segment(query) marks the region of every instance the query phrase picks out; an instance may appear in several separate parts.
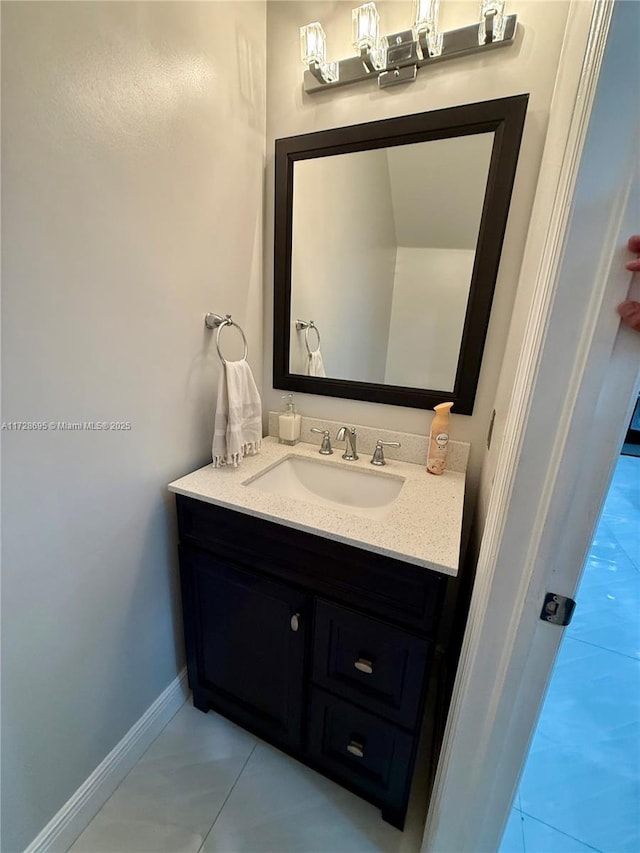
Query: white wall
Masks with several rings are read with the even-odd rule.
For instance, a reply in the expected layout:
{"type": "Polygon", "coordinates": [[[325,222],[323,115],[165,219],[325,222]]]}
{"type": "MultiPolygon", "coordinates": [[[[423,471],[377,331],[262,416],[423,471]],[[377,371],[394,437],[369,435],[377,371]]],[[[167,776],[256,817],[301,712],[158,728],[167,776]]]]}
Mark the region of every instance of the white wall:
{"type": "Polygon", "coordinates": [[[397,241],[401,246],[475,249],[479,230],[494,138],[494,133],[483,133],[390,148],[387,152],[392,190],[397,241]]]}
{"type": "MultiPolygon", "coordinates": [[[[473,501],[486,446],[485,440],[493,406],[536,185],[568,7],[563,0],[520,0],[517,8],[521,29],[514,46],[421,69],[415,83],[385,91],[368,82],[331,92],[305,95],[302,88],[302,69],[299,57],[299,26],[318,19],[326,30],[329,60],[351,55],[351,6],[350,2],[306,2],[270,0],[267,10],[267,146],[265,260],[265,405],[270,408],[279,407],[281,391],[272,388],[272,318],[273,152],[274,138],[529,92],[528,112],[473,417],[452,415],[452,437],[472,442],[469,472],[469,503],[473,501]]],[[[432,414],[419,410],[298,393],[298,410],[307,415],[425,434],[428,430],[432,414]]],[[[410,23],[412,6],[409,0],[377,3],[384,32],[404,29],[410,23]]],[[[441,4],[441,27],[445,30],[477,20],[477,2],[467,1],[441,4]]]]}
{"type": "MultiPolygon", "coordinates": [[[[380,383],[384,376],[396,257],[396,242],[388,164],[385,150],[370,151],[296,162],[294,172],[292,278],[292,319],[314,320],[321,335],[321,349],[327,376],[380,383]]],[[[296,332],[292,323],[291,338],[291,372],[307,374],[308,358],[303,332],[296,332]]],[[[315,350],[317,343],[315,332],[309,335],[310,346],[315,350]]]]}
{"type": "Polygon", "coordinates": [[[203,318],[206,311],[231,312],[244,327],[250,343],[250,360],[259,381],[262,374],[261,222],[264,144],[264,64],[265,12],[263,3],[12,3],[2,4],[3,421],[131,421],[128,432],[3,432],[2,745],[3,851],[22,850],[166,687],[183,665],[177,582],[175,512],[165,484],[209,459],[218,364],[203,318]]]}
{"type": "Polygon", "coordinates": [[[415,248],[398,246],[397,255],[385,379],[385,383],[448,390],[453,390],[475,254],[474,249],[415,248]]]}

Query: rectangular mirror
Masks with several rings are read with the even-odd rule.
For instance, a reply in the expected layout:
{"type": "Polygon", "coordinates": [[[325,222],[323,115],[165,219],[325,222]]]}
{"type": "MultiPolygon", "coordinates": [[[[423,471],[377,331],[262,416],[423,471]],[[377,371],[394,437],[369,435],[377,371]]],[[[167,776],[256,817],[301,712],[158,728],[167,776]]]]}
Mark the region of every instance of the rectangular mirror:
{"type": "Polygon", "coordinates": [[[458,414],[472,412],[528,96],[510,98],[276,140],[274,385],[278,388],[425,408],[452,399],[458,414]]]}

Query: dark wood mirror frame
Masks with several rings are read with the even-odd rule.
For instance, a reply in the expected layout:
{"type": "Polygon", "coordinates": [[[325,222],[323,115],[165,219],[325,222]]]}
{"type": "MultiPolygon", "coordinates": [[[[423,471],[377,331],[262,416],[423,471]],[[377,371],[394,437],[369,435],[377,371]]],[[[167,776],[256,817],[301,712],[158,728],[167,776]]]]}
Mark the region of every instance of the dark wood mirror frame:
{"type": "MultiPolygon", "coordinates": [[[[418,408],[430,408],[445,400],[454,402],[454,411],[459,414],[472,415],[512,190],[529,95],[522,95],[317,132],[275,140],[274,331],[274,388],[418,408]],[[290,335],[292,224],[294,164],[301,160],[493,131],[494,139],[454,387],[453,392],[292,374],[289,369],[290,335]]],[[[425,207],[431,203],[425,197],[425,207]]]]}

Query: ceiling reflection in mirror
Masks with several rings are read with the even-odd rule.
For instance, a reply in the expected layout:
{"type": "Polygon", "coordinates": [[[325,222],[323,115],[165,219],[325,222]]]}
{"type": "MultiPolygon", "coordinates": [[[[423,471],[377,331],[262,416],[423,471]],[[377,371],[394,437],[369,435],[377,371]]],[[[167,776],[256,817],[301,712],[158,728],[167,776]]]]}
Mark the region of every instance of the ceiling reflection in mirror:
{"type": "Polygon", "coordinates": [[[455,383],[494,138],[492,131],[296,161],[293,177],[289,373],[395,386],[452,391],[455,383]],[[313,322],[316,329],[296,328],[296,321],[313,322]]]}

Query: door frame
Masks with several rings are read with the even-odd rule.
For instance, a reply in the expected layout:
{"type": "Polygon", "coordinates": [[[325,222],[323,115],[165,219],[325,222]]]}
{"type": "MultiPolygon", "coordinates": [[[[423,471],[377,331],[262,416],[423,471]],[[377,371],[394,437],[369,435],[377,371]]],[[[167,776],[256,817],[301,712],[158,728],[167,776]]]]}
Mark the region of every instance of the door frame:
{"type": "Polygon", "coordinates": [[[640,218],[634,144],[638,82],[625,80],[629,109],[608,114],[605,84],[617,73],[618,44],[611,46],[611,39],[625,39],[624,28],[611,26],[610,50],[605,53],[614,11],[637,5],[603,0],[572,0],[521,277],[535,275],[527,322],[486,517],[469,615],[422,847],[423,851],[475,853],[497,850],[563,633],[562,629],[539,620],[545,590],[573,596],[631,413],[639,378],[640,336],[620,326],[614,306],[625,298],[631,276],[624,269],[626,236],[637,229],[640,218]],[[606,148],[596,143],[605,123],[606,148]]]}

